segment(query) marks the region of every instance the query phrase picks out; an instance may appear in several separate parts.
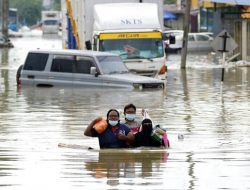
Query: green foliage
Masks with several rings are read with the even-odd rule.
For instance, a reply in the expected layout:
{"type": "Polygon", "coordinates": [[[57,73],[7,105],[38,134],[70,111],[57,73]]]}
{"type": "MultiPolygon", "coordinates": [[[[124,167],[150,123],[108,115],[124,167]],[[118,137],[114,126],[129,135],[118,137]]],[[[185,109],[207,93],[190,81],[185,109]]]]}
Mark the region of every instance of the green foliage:
{"type": "Polygon", "coordinates": [[[164,4],[176,4],[176,0],[164,0],[164,4]]]}
{"type": "MultiPolygon", "coordinates": [[[[31,26],[38,23],[41,19],[42,4],[43,0],[10,0],[9,3],[9,7],[12,8],[17,8],[18,10],[19,23],[21,24],[25,24],[29,26],[31,26]]],[[[60,3],[62,2],[59,0],[54,0],[53,10],[60,10],[61,8],[60,3]]]]}
{"type": "Polygon", "coordinates": [[[61,0],[54,0],[54,9],[57,10],[61,10],[61,0]]]}
{"type": "Polygon", "coordinates": [[[40,19],[41,18],[42,0],[10,0],[9,3],[9,7],[13,8],[17,8],[18,10],[19,23],[23,24],[27,24],[29,26],[36,24],[40,19]]]}

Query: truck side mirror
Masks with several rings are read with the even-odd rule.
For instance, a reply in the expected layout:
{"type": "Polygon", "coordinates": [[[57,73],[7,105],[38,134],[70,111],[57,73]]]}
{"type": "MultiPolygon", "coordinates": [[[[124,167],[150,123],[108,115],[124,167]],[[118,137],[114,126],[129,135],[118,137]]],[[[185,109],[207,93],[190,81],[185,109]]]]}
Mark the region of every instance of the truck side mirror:
{"type": "Polygon", "coordinates": [[[175,44],[176,42],[175,36],[171,35],[169,37],[169,43],[171,44],[175,44]]]}
{"type": "Polygon", "coordinates": [[[85,45],[87,50],[91,50],[92,49],[90,40],[86,41],[85,40],[85,45]]]}

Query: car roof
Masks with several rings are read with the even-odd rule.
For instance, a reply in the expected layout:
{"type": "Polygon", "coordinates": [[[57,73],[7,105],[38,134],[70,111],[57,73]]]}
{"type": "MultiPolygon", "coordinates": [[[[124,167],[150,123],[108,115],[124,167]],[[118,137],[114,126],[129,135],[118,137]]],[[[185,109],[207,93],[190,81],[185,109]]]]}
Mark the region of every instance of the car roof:
{"type": "Polygon", "coordinates": [[[189,35],[200,35],[209,37],[211,39],[214,37],[206,33],[200,32],[197,33],[189,33],[189,35]]]}
{"type": "Polygon", "coordinates": [[[185,33],[184,32],[183,30],[166,30],[162,32],[165,33],[179,33],[177,32],[181,33],[185,33]]]}
{"type": "Polygon", "coordinates": [[[38,49],[36,50],[30,50],[29,53],[42,53],[55,54],[70,55],[74,55],[91,56],[119,56],[117,55],[112,53],[106,52],[102,52],[87,50],[82,50],[66,49],[57,49],[59,50],[53,49],[48,50],[42,49],[38,49]]]}
{"type": "Polygon", "coordinates": [[[200,32],[189,32],[189,34],[200,35],[208,35],[208,34],[200,32]]]}
{"type": "MultiPolygon", "coordinates": [[[[204,35],[212,37],[213,33],[211,32],[190,32],[187,34],[194,35],[204,35]]],[[[182,30],[165,30],[167,31],[163,31],[163,33],[168,34],[169,32],[169,34],[173,33],[178,34],[176,33],[183,34],[184,34],[184,31],[182,30]]]]}

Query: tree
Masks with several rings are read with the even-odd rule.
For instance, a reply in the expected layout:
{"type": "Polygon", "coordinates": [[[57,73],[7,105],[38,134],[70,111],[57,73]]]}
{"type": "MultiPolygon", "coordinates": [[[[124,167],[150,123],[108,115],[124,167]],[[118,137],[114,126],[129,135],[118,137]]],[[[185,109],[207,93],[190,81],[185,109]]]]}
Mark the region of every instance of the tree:
{"type": "Polygon", "coordinates": [[[178,0],[164,0],[164,4],[176,4],[176,1],[178,0]]]}
{"type": "Polygon", "coordinates": [[[36,24],[37,24],[38,21],[40,21],[41,17],[42,4],[42,0],[10,0],[10,7],[13,8],[17,8],[18,10],[19,23],[28,25],[29,26],[36,24]]]}
{"type": "Polygon", "coordinates": [[[61,0],[54,0],[54,9],[57,10],[61,10],[61,0]]]}

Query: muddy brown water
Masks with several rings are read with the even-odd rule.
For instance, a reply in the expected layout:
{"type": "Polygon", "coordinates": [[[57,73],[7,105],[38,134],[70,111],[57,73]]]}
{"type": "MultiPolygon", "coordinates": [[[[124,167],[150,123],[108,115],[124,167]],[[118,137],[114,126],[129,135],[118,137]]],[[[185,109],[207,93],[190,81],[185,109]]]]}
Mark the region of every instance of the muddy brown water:
{"type": "Polygon", "coordinates": [[[29,49],[40,48],[61,48],[61,38],[44,38],[40,36],[12,39],[16,48],[0,50],[0,189],[23,189],[27,190],[52,189],[85,189],[91,187],[91,189],[174,189],[178,190],[189,189],[250,189],[250,111],[249,107],[250,91],[250,67],[242,67],[228,66],[225,72],[225,81],[221,84],[221,67],[209,53],[188,55],[187,69],[184,71],[179,69],[180,61],[180,55],[168,55],[168,68],[169,66],[167,85],[166,90],[155,90],[133,91],[108,89],[46,88],[39,88],[27,87],[19,89],[16,88],[15,76],[18,66],[22,64],[29,49]],[[83,136],[83,131],[91,120],[100,115],[104,116],[109,108],[116,108],[121,111],[126,103],[134,103],[139,109],[146,108],[153,120],[167,130],[171,145],[170,149],[163,151],[139,151],[109,152],[94,150],[88,150],[87,147],[96,145],[96,140],[83,136]],[[84,148],[58,148],[58,143],[82,145],[84,148]]]}

